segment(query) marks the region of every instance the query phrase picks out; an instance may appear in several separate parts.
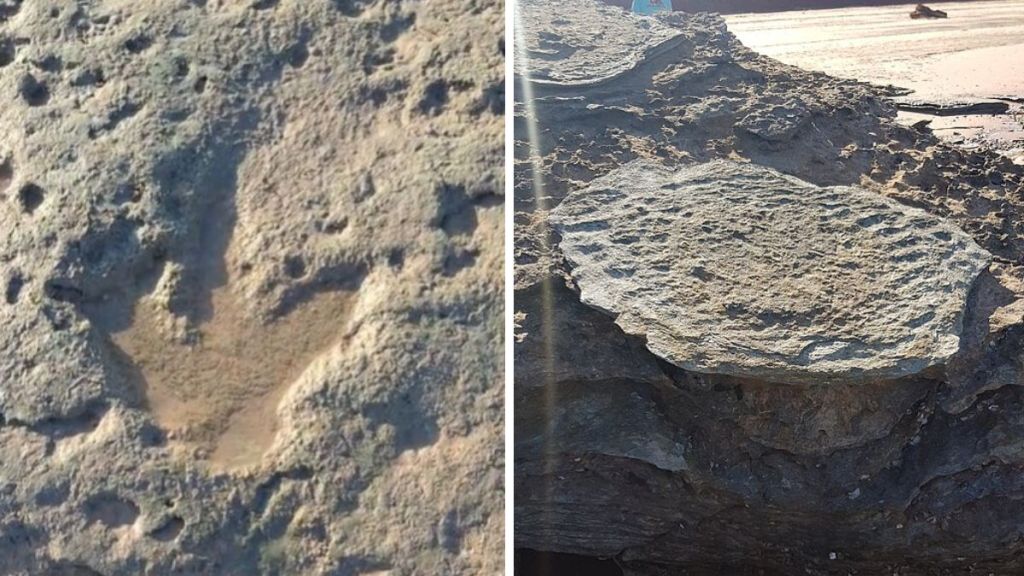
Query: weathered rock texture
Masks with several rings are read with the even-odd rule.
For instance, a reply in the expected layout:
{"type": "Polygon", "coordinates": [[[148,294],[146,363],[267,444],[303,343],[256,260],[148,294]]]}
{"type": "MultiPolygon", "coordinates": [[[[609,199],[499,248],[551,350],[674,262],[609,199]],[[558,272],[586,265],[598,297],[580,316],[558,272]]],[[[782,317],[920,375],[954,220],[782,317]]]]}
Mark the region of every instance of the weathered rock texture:
{"type": "Polygon", "coordinates": [[[515,58],[513,64],[517,75],[529,75],[532,84],[539,84],[591,86],[615,78],[656,53],[677,45],[680,39],[680,30],[654,19],[647,20],[640,25],[634,20],[610,17],[603,20],[601,34],[616,38],[615,42],[593,42],[595,30],[578,26],[575,20],[550,19],[545,21],[528,18],[518,20],[519,50],[525,50],[523,57],[515,58]]]}
{"type": "Polygon", "coordinates": [[[944,362],[959,349],[962,314],[970,287],[990,258],[967,234],[937,218],[858,187],[818,187],[763,167],[720,160],[672,171],[639,159],[571,194],[550,214],[583,302],[612,314],[625,333],[642,336],[651,352],[686,370],[753,377],[780,382],[817,384],[903,377],[944,362]]]}
{"type": "MultiPolygon", "coordinates": [[[[1024,168],[995,153],[962,151],[940,142],[930,133],[898,125],[888,91],[793,68],[743,49],[716,15],[674,13],[653,21],[588,1],[524,0],[517,16],[550,53],[565,54],[636,37],[655,25],[675,28],[671,47],[628,47],[637,57],[612,78],[551,83],[552,71],[529,83],[534,66],[519,67],[516,82],[515,258],[515,542],[518,547],[615,558],[629,574],[1014,574],[1024,570],[1024,474],[1024,299],[1024,168]],[[581,231],[556,232],[549,217],[556,207],[561,226],[584,191],[615,190],[596,181],[639,159],[679,174],[694,174],[700,165],[724,159],[773,170],[808,183],[787,185],[805,199],[833,193],[850,203],[871,197],[892,213],[913,215],[950,237],[918,241],[940,247],[965,233],[992,258],[967,292],[959,331],[956,351],[933,355],[934,365],[918,372],[872,378],[834,377],[827,386],[779,376],[779,372],[705,373],[670,363],[647,349],[652,343],[619,328],[613,315],[581,302],[581,296],[613,285],[579,272],[592,261],[577,260],[581,231]],[[628,22],[637,32],[603,34],[628,22]]],[[[635,265],[644,256],[641,243],[608,265],[609,269],[636,267],[635,275],[655,272],[635,265]]],[[[868,306],[885,310],[900,296],[887,285],[868,306]]],[[[725,335],[729,316],[724,309],[701,332],[725,335]]],[[[786,254],[815,233],[792,226],[786,254]]],[[[632,215],[619,232],[659,216],[643,202],[647,215],[632,215]]],[[[943,295],[938,286],[924,295],[938,306],[964,298],[943,295]]],[[[658,190],[664,209],[679,201],[674,190],[658,190]]],[[[755,262],[730,262],[722,268],[761,270],[755,262]]],[[[708,220],[721,224],[730,213],[702,211],[708,220]]],[[[622,216],[604,206],[594,219],[622,216]]],[[[979,262],[972,257],[961,278],[968,279],[979,262]]],[[[864,257],[864,270],[888,264],[864,257]]],[[[890,242],[878,228],[867,231],[880,242],[890,242]]],[[[810,219],[775,209],[795,223],[810,219]]],[[[766,296],[749,292],[738,304],[766,296]]],[[[614,245],[615,227],[601,233],[614,245]]],[[[819,251],[834,255],[836,246],[821,245],[819,251]]],[[[627,47],[613,47],[606,54],[625,54],[627,47]]],[[[834,329],[815,323],[800,330],[834,329]]],[[[556,71],[557,56],[542,65],[556,71]]],[[[686,272],[682,258],[669,266],[686,272]]],[[[682,226],[679,214],[665,217],[682,226]]],[[[694,248],[688,253],[713,258],[694,248]]]]}
{"type": "Polygon", "coordinates": [[[503,7],[500,2],[355,0],[178,0],[162,2],[4,0],[0,5],[0,322],[0,574],[249,574],[487,573],[499,570],[502,546],[502,261],[503,7]]]}

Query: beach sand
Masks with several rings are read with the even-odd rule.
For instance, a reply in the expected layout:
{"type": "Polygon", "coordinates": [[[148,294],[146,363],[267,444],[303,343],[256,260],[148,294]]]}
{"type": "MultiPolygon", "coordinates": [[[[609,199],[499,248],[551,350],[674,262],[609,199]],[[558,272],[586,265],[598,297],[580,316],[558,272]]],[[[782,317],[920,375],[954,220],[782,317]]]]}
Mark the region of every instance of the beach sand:
{"type": "Polygon", "coordinates": [[[763,54],[803,68],[884,85],[893,85],[913,91],[909,98],[941,104],[984,99],[1001,99],[1010,103],[1010,110],[1004,115],[969,115],[934,117],[910,113],[900,113],[903,120],[913,123],[923,118],[932,119],[931,129],[939,136],[967,147],[986,146],[997,149],[1024,163],[1024,45],[1024,2],[1017,0],[996,0],[989,2],[958,2],[941,4],[940,8],[949,14],[949,19],[913,20],[908,17],[915,4],[884,7],[869,7],[725,16],[729,27],[746,45],[763,54]]]}

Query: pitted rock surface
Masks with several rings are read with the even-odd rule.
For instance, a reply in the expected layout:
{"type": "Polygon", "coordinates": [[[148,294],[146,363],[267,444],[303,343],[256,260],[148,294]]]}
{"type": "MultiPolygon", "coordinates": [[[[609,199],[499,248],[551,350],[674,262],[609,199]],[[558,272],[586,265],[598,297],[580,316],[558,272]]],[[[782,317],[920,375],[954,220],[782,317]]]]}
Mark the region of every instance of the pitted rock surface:
{"type": "Polygon", "coordinates": [[[680,37],[681,31],[652,18],[641,18],[635,15],[623,13],[621,9],[605,5],[596,6],[600,18],[575,18],[571,23],[558,11],[550,10],[548,5],[536,2],[520,2],[515,4],[518,43],[525,52],[515,59],[516,73],[530,78],[532,83],[556,86],[582,86],[606,81],[635,67],[653,54],[672,45],[672,41],[680,37]],[[616,41],[604,41],[612,37],[616,41]]]}
{"type": "Polygon", "coordinates": [[[0,328],[0,575],[221,575],[492,574],[502,563],[502,363],[504,6],[498,1],[284,0],[173,0],[167,2],[0,0],[0,328]]]}
{"type": "Polygon", "coordinates": [[[562,237],[561,247],[570,263],[584,303],[617,315],[617,323],[628,333],[645,336],[650,351],[684,369],[791,383],[853,382],[903,377],[942,363],[958,351],[963,311],[972,284],[991,257],[964,232],[936,217],[857,187],[819,187],[759,166],[723,160],[672,170],[647,161],[635,161],[572,194],[551,215],[562,237]]]}

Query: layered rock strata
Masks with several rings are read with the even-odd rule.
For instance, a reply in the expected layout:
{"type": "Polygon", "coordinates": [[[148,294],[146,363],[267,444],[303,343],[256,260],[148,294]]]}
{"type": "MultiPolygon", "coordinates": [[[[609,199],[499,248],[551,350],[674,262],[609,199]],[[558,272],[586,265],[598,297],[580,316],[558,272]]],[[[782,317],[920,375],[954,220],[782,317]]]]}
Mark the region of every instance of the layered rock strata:
{"type": "Polygon", "coordinates": [[[517,4],[524,59],[516,68],[515,251],[515,544],[522,548],[613,558],[627,574],[808,574],[861,573],[910,574],[1013,573],[1024,568],[1019,534],[1024,396],[1024,169],[996,153],[958,150],[926,131],[898,125],[892,91],[783,65],[743,48],[716,15],[676,13],[655,19],[636,17],[599,3],[532,0],[517,4]],[[844,283],[780,301],[785,286],[817,283],[817,259],[853,274],[875,270],[903,274],[920,264],[934,283],[869,281],[871,298],[844,283]],[[836,335],[836,350],[851,352],[847,336],[876,323],[856,338],[886,338],[893,346],[884,371],[862,371],[879,355],[819,356],[800,367],[799,337],[836,335]],[[609,57],[592,79],[579,75],[576,52],[609,57]],[[845,239],[866,249],[842,266],[840,245],[825,238],[845,239]],[[858,219],[880,215],[911,226],[857,226],[858,219]],[[743,211],[779,220],[761,231],[743,211]],[[772,189],[805,210],[771,205],[772,189]],[[827,378],[806,377],[818,359],[827,378]],[[799,302],[807,308],[774,307],[774,303],[799,302]]]}

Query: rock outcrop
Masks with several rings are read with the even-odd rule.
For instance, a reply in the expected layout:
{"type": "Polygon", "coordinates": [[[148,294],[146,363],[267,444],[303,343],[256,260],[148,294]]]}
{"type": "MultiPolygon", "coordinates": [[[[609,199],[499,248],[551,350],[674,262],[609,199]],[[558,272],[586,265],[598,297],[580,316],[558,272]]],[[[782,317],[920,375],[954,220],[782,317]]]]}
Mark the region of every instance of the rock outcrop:
{"type": "Polygon", "coordinates": [[[671,170],[639,159],[571,193],[550,215],[583,302],[611,314],[626,333],[641,336],[652,353],[688,371],[756,378],[783,383],[830,384],[901,378],[946,362],[959,348],[963,310],[974,279],[989,264],[989,257],[968,235],[938,218],[857,187],[817,187],[766,168],[722,160],[671,170]]]}
{"type": "Polygon", "coordinates": [[[923,4],[917,4],[914,10],[910,14],[910,19],[943,19],[948,17],[948,15],[945,11],[933,9],[923,4]]]}
{"type": "Polygon", "coordinates": [[[0,573],[5,575],[489,573],[500,570],[502,553],[502,405],[503,5],[499,2],[403,2],[356,0],[189,0],[153,2],[0,1],[0,209],[0,573]]]}
{"type": "Polygon", "coordinates": [[[540,37],[549,56],[541,65],[517,65],[515,189],[515,543],[518,548],[613,558],[626,574],[908,574],[1015,573],[1024,569],[1024,546],[1020,545],[1024,411],[1024,170],[996,153],[958,150],[926,132],[897,124],[894,91],[785,66],[743,48],[715,15],[685,13],[642,19],[596,3],[528,0],[518,4],[529,57],[540,37]],[[907,243],[952,255],[959,243],[966,267],[958,271],[932,259],[931,273],[959,278],[951,284],[879,283],[859,306],[845,300],[857,287],[836,285],[834,294],[848,294],[807,315],[780,335],[857,331],[857,314],[877,326],[901,357],[930,360],[872,377],[836,366],[826,381],[808,377],[799,367],[749,362],[779,339],[757,339],[757,305],[777,302],[781,279],[815,279],[815,268],[793,258],[794,273],[750,259],[730,260],[710,252],[732,250],[744,258],[768,248],[779,263],[800,250],[819,250],[824,263],[837,254],[835,243],[817,242],[816,211],[830,194],[853,213],[826,220],[826,232],[878,212],[920,222],[928,234],[906,228],[886,237],[884,225],[851,232],[850,238],[872,239],[879,251],[850,258],[862,270],[905,270],[907,243]],[[632,57],[593,68],[619,71],[557,82],[561,56],[587,49],[632,57]],[[702,351],[695,345],[676,358],[679,325],[713,340],[714,366],[687,361],[702,351]],[[733,229],[743,209],[777,216],[788,236],[733,229]],[[675,239],[664,291],[656,291],[657,235],[675,239]],[[806,212],[766,211],[768,181],[795,202],[809,203],[806,212]],[[647,46],[617,46],[619,38],[649,37],[647,46]],[[711,288],[687,284],[691,270],[706,278],[711,288]],[[669,350],[650,334],[673,333],[669,350]],[[600,34],[627,22],[637,30],[600,34]],[[738,276],[746,266],[763,283],[738,276]],[[702,252],[698,238],[716,243],[702,252]],[[715,265],[728,273],[714,279],[715,265]]]}

